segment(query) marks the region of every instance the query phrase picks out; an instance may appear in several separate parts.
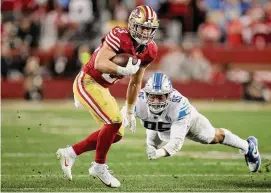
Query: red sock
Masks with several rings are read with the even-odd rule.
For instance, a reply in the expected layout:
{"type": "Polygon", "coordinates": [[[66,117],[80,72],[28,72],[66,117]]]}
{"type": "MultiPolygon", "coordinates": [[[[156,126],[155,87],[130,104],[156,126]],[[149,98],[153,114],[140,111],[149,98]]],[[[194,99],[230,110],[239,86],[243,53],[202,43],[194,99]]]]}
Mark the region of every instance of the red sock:
{"type": "Polygon", "coordinates": [[[74,150],[77,156],[78,155],[79,155],[85,152],[93,150],[96,148],[97,138],[99,134],[100,130],[98,130],[96,131],[91,134],[85,139],[74,145],[72,147],[74,150]]]}
{"type": "MultiPolygon", "coordinates": [[[[85,152],[95,150],[96,148],[98,136],[100,132],[100,130],[97,130],[91,134],[85,139],[78,143],[72,146],[73,150],[75,151],[76,155],[79,155],[85,152]]],[[[118,135],[116,135],[114,139],[113,143],[115,143],[121,140],[122,138],[122,136],[118,135]]]]}
{"type": "Polygon", "coordinates": [[[95,162],[97,163],[104,164],[106,161],[106,157],[109,150],[118,131],[121,126],[121,123],[116,123],[114,124],[105,124],[101,129],[98,138],[96,147],[96,151],[95,162]]]}

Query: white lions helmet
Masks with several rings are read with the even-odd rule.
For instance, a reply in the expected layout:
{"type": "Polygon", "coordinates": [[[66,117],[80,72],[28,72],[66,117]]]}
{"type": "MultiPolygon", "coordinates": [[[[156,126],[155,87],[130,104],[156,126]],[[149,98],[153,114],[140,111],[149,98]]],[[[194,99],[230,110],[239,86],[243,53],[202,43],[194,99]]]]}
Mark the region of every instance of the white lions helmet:
{"type": "Polygon", "coordinates": [[[147,103],[149,108],[152,113],[157,114],[163,111],[169,104],[170,99],[169,96],[173,89],[171,81],[166,75],[160,72],[157,72],[148,79],[143,89],[146,93],[147,97],[147,103]]]}

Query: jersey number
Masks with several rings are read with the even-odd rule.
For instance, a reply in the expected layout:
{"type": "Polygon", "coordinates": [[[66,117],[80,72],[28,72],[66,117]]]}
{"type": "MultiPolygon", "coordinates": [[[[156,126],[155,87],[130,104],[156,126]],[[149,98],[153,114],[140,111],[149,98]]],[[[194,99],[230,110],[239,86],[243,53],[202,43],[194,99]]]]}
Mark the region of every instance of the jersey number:
{"type": "Polygon", "coordinates": [[[144,99],[144,92],[140,92],[138,96],[138,98],[140,98],[144,99]]]}
{"type": "Polygon", "coordinates": [[[118,27],[117,27],[114,29],[120,33],[128,33],[128,31],[124,29],[122,29],[118,27]]]}
{"type": "Polygon", "coordinates": [[[172,103],[173,102],[179,103],[181,100],[181,96],[179,96],[173,95],[172,99],[172,103]]]}
{"type": "Polygon", "coordinates": [[[153,130],[161,132],[165,131],[170,129],[170,123],[158,122],[152,122],[144,121],[144,127],[147,129],[153,130]]]}

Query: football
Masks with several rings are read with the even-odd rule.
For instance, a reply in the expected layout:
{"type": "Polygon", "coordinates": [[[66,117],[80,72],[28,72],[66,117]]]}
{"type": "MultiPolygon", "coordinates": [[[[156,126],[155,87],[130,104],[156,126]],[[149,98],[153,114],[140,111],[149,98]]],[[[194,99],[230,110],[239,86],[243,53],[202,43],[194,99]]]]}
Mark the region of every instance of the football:
{"type": "Polygon", "coordinates": [[[133,57],[133,61],[132,62],[134,66],[138,61],[137,57],[130,54],[124,53],[121,54],[118,54],[114,56],[111,60],[111,61],[119,66],[126,67],[127,63],[129,59],[129,57],[133,57]]]}

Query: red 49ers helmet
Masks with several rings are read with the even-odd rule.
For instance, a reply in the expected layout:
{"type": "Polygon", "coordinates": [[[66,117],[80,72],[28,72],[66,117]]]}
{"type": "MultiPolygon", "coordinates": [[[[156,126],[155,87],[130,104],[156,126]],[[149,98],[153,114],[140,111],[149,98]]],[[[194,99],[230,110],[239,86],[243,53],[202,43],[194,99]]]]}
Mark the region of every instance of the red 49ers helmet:
{"type": "Polygon", "coordinates": [[[159,26],[159,23],[156,12],[150,7],[145,5],[141,5],[137,7],[131,12],[131,13],[128,20],[128,28],[131,35],[139,44],[146,44],[153,39],[157,30],[159,26]],[[146,34],[143,29],[152,29],[151,33],[150,34],[146,34]]]}

